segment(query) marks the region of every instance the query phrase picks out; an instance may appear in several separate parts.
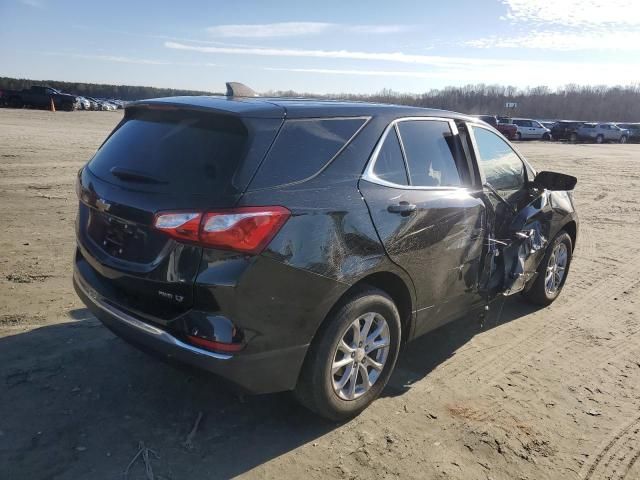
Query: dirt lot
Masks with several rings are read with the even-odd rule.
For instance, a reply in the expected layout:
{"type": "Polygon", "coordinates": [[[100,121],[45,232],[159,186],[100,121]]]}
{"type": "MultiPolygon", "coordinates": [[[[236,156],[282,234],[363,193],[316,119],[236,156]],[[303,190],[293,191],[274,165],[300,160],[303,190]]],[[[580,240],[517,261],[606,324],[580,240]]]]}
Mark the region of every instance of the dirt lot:
{"type": "MultiPolygon", "coordinates": [[[[573,145],[530,142],[519,146],[536,167],[563,171],[579,177],[576,195],[582,224],[572,270],[561,298],[550,308],[537,310],[512,298],[482,327],[475,318],[462,319],[408,346],[385,395],[357,419],[342,425],[323,422],[296,405],[287,394],[242,398],[228,391],[214,379],[192,371],[179,370],[144,355],[113,336],[84,309],[71,288],[71,259],[74,246],[73,224],[76,205],[73,183],[75,173],[120,118],[119,112],[56,113],[2,109],[0,113],[0,403],[0,477],[10,479],[120,479],[142,443],[156,479],[264,478],[541,479],[640,479],[640,177],[640,145],[573,145]],[[204,415],[195,433],[187,440],[200,412],[204,415]]],[[[146,478],[141,457],[130,470],[130,479],[146,478]]]]}

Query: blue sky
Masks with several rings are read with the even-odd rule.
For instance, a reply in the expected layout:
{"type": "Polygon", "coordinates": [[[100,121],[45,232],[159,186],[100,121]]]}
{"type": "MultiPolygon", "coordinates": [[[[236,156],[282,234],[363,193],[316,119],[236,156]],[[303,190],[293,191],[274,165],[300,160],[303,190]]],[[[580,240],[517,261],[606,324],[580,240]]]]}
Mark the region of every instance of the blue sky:
{"type": "Polygon", "coordinates": [[[331,0],[235,1],[201,0],[176,2],[119,0],[92,2],[76,0],[0,0],[0,76],[140,85],[222,91],[226,80],[242,81],[259,91],[280,90],[321,93],[371,93],[387,88],[402,92],[418,93],[445,86],[478,83],[513,85],[520,87],[544,85],[554,87],[570,83],[615,85],[640,82],[640,0],[549,0],[363,1],[331,0]]]}

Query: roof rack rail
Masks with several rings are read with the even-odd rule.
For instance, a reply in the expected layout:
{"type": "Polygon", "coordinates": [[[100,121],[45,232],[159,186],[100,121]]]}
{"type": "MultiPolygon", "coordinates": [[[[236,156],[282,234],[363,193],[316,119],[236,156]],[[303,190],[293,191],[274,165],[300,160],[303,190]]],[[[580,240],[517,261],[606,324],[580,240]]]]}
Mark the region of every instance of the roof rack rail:
{"type": "Polygon", "coordinates": [[[226,86],[227,90],[226,92],[226,96],[231,97],[257,97],[259,96],[254,90],[242,83],[238,82],[226,82],[226,86]]]}

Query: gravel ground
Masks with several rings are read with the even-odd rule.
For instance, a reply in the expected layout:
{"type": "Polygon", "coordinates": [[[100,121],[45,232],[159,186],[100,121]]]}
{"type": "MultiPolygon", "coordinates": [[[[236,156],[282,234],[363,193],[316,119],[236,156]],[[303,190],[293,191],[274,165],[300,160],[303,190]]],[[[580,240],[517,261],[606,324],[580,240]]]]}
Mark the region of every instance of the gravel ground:
{"type": "Polygon", "coordinates": [[[640,145],[570,145],[558,143],[523,142],[518,146],[536,167],[565,172],[579,177],[576,193],[581,225],[574,261],[564,293],[551,307],[537,310],[512,297],[483,326],[474,318],[461,319],[411,344],[405,351],[385,395],[354,421],[342,425],[323,422],[296,405],[288,394],[241,398],[204,374],[167,365],[133,349],[102,327],[83,307],[71,288],[71,260],[74,247],[74,175],[122,116],[115,112],[51,112],[1,109],[0,114],[0,452],[0,477],[10,479],[121,479],[133,457],[142,449],[142,454],[129,470],[129,479],[145,479],[145,461],[156,479],[267,478],[538,479],[640,479],[640,156],[640,145]]]}

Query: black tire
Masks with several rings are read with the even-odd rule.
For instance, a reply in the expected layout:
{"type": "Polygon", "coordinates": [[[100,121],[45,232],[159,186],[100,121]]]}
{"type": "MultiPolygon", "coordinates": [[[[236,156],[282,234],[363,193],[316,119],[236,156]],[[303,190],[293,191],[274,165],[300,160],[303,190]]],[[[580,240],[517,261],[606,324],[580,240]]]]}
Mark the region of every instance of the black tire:
{"type": "Polygon", "coordinates": [[[542,140],[549,141],[551,140],[551,137],[549,133],[545,133],[542,137],[542,140]]]}
{"type": "Polygon", "coordinates": [[[521,132],[516,132],[515,139],[519,141],[523,140],[522,139],[522,137],[521,132]]]}
{"type": "Polygon", "coordinates": [[[604,136],[602,135],[597,135],[596,139],[596,143],[599,144],[603,144],[604,142],[604,136]]]}
{"type": "Polygon", "coordinates": [[[572,143],[577,143],[578,139],[578,136],[576,132],[570,134],[569,141],[572,143]]]}
{"type": "Polygon", "coordinates": [[[334,421],[343,421],[358,415],[379,396],[387,383],[395,365],[399,353],[401,337],[401,322],[397,307],[393,301],[385,292],[373,287],[363,287],[336,306],[320,328],[309,349],[294,393],[298,401],[308,409],[325,418],[334,421]],[[386,360],[380,374],[366,393],[352,400],[341,399],[334,389],[331,369],[337,350],[337,346],[353,322],[360,317],[371,312],[379,314],[385,319],[389,328],[390,340],[386,360]]]}
{"type": "Polygon", "coordinates": [[[573,247],[571,238],[566,231],[561,230],[548,246],[544,257],[538,266],[537,275],[532,285],[523,292],[523,296],[530,302],[538,305],[545,306],[549,305],[554,302],[560,294],[568,276],[572,258],[573,247]],[[563,276],[559,286],[555,292],[551,293],[547,290],[545,283],[546,274],[550,259],[556,247],[559,243],[564,243],[567,251],[567,260],[563,276]]]}
{"type": "Polygon", "coordinates": [[[621,137],[619,141],[619,143],[623,144],[627,143],[628,140],[626,135],[625,135],[621,136],[621,137]]]}

